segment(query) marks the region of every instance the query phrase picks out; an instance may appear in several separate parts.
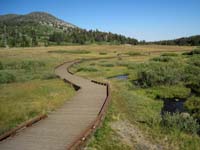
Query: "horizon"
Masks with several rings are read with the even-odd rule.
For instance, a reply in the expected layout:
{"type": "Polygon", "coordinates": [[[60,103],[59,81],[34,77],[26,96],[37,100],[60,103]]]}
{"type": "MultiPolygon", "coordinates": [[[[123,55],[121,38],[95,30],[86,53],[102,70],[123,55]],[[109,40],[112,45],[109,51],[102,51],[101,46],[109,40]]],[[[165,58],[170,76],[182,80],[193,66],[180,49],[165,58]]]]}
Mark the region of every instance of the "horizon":
{"type": "Polygon", "coordinates": [[[68,2],[61,0],[60,3],[46,0],[42,1],[37,0],[35,1],[29,1],[21,0],[20,2],[16,0],[2,0],[0,3],[0,15],[11,14],[20,14],[24,15],[33,12],[45,12],[49,13],[58,18],[82,28],[89,30],[91,29],[93,30],[97,29],[101,31],[110,32],[120,34],[140,40],[151,41],[169,40],[178,38],[191,36],[200,34],[200,30],[198,26],[200,23],[199,16],[200,18],[200,12],[198,6],[200,6],[200,2],[196,0],[192,0],[189,2],[184,2],[180,0],[165,0],[161,2],[156,0],[150,2],[146,0],[139,1],[133,0],[135,1],[126,0],[122,2],[116,2],[112,0],[108,2],[104,0],[100,1],[96,1],[88,0],[84,1],[77,0],[68,2]]]}

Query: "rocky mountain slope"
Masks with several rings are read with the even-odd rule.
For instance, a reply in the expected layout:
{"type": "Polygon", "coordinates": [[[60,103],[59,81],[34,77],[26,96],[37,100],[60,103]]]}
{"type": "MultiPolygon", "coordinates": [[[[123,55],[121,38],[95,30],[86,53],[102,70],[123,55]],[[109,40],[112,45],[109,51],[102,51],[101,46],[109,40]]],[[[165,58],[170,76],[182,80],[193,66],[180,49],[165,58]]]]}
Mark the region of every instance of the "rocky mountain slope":
{"type": "Polygon", "coordinates": [[[45,12],[34,12],[24,15],[11,14],[3,15],[0,16],[0,23],[9,24],[13,24],[17,25],[23,23],[36,23],[42,25],[46,25],[48,26],[57,28],[62,29],[66,29],[70,27],[71,28],[75,28],[76,26],[70,23],[69,23],[57,18],[54,16],[45,12]]]}

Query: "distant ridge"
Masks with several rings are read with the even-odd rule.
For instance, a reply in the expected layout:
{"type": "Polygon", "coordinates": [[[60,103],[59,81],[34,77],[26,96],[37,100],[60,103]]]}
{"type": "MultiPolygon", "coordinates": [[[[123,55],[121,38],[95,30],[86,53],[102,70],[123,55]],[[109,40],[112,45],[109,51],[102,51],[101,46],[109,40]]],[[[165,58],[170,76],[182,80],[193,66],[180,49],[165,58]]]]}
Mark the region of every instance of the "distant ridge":
{"type": "Polygon", "coordinates": [[[21,47],[44,46],[55,45],[88,44],[128,44],[135,45],[138,43],[137,39],[132,38],[124,36],[119,34],[115,34],[110,32],[102,32],[98,30],[86,30],[79,27],[71,23],[62,20],[48,13],[44,12],[33,12],[24,15],[12,14],[0,15],[0,47],[21,47]]]}
{"type": "Polygon", "coordinates": [[[152,42],[148,42],[149,44],[153,44],[166,45],[178,45],[183,46],[181,45],[188,46],[200,46],[200,35],[193,35],[195,36],[185,37],[179,38],[171,40],[165,40],[152,42]]]}
{"type": "Polygon", "coordinates": [[[32,12],[30,13],[25,15],[11,14],[4,15],[0,15],[0,21],[1,23],[10,24],[10,23],[18,25],[18,24],[22,23],[26,23],[30,22],[37,23],[43,25],[51,26],[52,27],[65,29],[71,27],[69,28],[74,28],[78,27],[74,25],[70,23],[69,23],[57,18],[54,16],[48,13],[44,12],[32,12]]]}

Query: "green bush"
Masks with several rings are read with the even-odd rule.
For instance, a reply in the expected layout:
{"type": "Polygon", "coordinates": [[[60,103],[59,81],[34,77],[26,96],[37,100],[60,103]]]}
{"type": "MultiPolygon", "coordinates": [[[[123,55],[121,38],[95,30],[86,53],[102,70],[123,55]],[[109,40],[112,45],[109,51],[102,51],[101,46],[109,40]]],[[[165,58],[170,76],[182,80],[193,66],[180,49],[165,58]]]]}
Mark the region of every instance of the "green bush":
{"type": "Polygon", "coordinates": [[[86,54],[90,53],[90,51],[84,50],[56,50],[54,51],[48,51],[48,53],[64,53],[77,54],[86,54]]]}
{"type": "Polygon", "coordinates": [[[197,97],[193,96],[187,100],[184,105],[185,107],[190,113],[193,117],[200,121],[200,97],[197,97]]]}
{"type": "Polygon", "coordinates": [[[152,61],[165,62],[169,62],[173,60],[171,57],[167,56],[159,56],[161,57],[156,57],[151,59],[152,61]]]}
{"type": "Polygon", "coordinates": [[[3,65],[1,61],[0,64],[0,70],[3,70],[4,68],[4,67],[3,65]]]}
{"type": "Polygon", "coordinates": [[[192,91],[198,94],[200,94],[200,67],[199,67],[192,65],[187,65],[185,68],[184,74],[183,77],[184,75],[184,80],[186,85],[191,88],[192,91]]]}
{"type": "Polygon", "coordinates": [[[183,53],[183,55],[194,55],[198,54],[196,55],[200,54],[200,48],[193,50],[192,51],[183,53]]]}
{"type": "Polygon", "coordinates": [[[16,77],[12,74],[7,72],[0,72],[0,84],[7,83],[15,82],[16,81],[16,77]]]}
{"type": "Polygon", "coordinates": [[[179,113],[169,114],[171,113],[165,113],[163,116],[163,118],[161,122],[161,124],[165,129],[170,130],[176,130],[183,131],[187,133],[191,133],[194,134],[199,132],[200,128],[199,124],[197,122],[193,117],[189,116],[185,116],[179,113]]]}
{"type": "Polygon", "coordinates": [[[170,56],[175,57],[179,55],[176,53],[164,53],[160,56],[170,56]]]}
{"type": "Polygon", "coordinates": [[[21,69],[30,70],[42,67],[46,66],[45,65],[45,63],[41,61],[31,60],[24,60],[20,62],[14,62],[16,61],[10,62],[7,64],[5,64],[5,68],[8,69],[21,69]]]}
{"type": "Polygon", "coordinates": [[[140,56],[142,54],[139,52],[133,52],[129,51],[131,52],[125,53],[128,54],[130,56],[140,56]]]}
{"type": "Polygon", "coordinates": [[[156,87],[152,89],[147,91],[149,93],[154,95],[156,97],[154,98],[163,99],[184,99],[188,98],[191,92],[191,90],[190,89],[185,87],[182,85],[174,85],[172,86],[162,86],[156,87]]]}
{"type": "Polygon", "coordinates": [[[163,85],[173,85],[178,83],[182,80],[184,71],[184,69],[183,65],[175,62],[167,63],[158,63],[152,62],[150,63],[142,64],[138,67],[137,71],[138,83],[143,87],[149,87],[163,85]]]}
{"type": "Polygon", "coordinates": [[[56,75],[52,73],[53,74],[45,74],[42,79],[47,80],[54,79],[58,77],[56,75]]]}
{"type": "Polygon", "coordinates": [[[96,68],[92,67],[82,67],[78,69],[77,68],[77,72],[82,72],[80,71],[87,72],[97,72],[98,70],[96,68]]]}
{"type": "Polygon", "coordinates": [[[107,55],[107,53],[105,52],[99,52],[100,55],[107,55]]]}
{"type": "Polygon", "coordinates": [[[45,66],[45,63],[44,62],[36,61],[28,60],[30,61],[22,61],[21,66],[20,68],[23,69],[28,70],[32,70],[45,66]]]}
{"type": "Polygon", "coordinates": [[[104,63],[106,64],[101,64],[101,66],[106,67],[114,67],[114,64],[108,63],[104,63]]]}
{"type": "Polygon", "coordinates": [[[195,56],[197,55],[193,56],[188,60],[188,64],[195,66],[200,67],[200,56],[195,56]]]}

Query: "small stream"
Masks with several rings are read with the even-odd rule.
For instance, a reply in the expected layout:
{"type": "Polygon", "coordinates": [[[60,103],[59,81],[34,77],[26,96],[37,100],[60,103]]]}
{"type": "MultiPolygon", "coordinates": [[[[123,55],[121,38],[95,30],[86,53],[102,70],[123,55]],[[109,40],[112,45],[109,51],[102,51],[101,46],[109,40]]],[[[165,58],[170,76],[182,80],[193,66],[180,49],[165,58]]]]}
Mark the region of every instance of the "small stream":
{"type": "Polygon", "coordinates": [[[186,112],[185,107],[184,109],[184,104],[185,100],[179,99],[163,99],[164,103],[161,111],[162,116],[165,112],[173,113],[180,112],[178,113],[186,112]]]}
{"type": "MultiPolygon", "coordinates": [[[[161,110],[161,115],[164,115],[164,113],[169,112],[171,114],[175,113],[179,113],[186,112],[185,107],[184,109],[184,104],[186,100],[184,99],[162,99],[164,103],[163,102],[163,106],[161,110]]],[[[121,74],[123,75],[118,75],[110,77],[107,78],[109,79],[113,79],[124,80],[128,80],[128,74],[121,74]]]]}
{"type": "Polygon", "coordinates": [[[126,74],[122,75],[119,75],[111,77],[108,77],[108,79],[113,79],[126,80],[128,79],[128,75],[126,74]]]}

